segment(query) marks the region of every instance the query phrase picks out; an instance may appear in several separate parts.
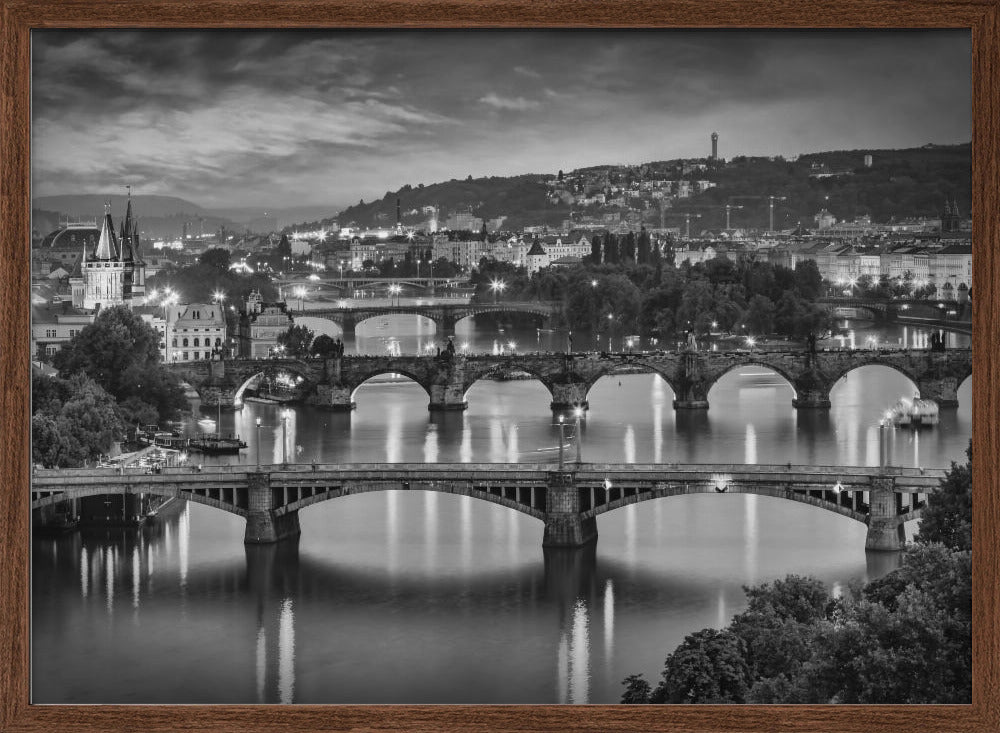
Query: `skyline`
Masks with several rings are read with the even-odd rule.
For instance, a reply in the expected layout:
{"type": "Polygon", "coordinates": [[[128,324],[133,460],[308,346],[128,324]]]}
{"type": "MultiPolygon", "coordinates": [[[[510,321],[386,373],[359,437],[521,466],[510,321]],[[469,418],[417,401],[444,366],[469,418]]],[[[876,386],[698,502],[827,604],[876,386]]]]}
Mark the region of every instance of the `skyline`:
{"type": "Polygon", "coordinates": [[[719,156],[796,154],[826,150],[915,147],[928,143],[963,143],[971,139],[970,35],[962,31],[80,31],[46,30],[32,33],[32,196],[118,192],[128,183],[136,194],[173,195],[210,207],[347,206],[400,188],[458,178],[556,172],[605,163],[635,163],[709,155],[711,131],[719,132],[719,156]]]}

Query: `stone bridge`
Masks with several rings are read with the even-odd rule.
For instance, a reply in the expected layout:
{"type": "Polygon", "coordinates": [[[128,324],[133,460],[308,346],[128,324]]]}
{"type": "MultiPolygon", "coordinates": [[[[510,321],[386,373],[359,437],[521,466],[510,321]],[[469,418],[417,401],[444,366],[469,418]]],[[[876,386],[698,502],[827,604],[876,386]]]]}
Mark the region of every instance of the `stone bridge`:
{"type": "Polygon", "coordinates": [[[245,543],[272,543],[300,534],[298,511],[311,505],[356,494],[389,490],[435,491],[472,497],[527,514],[544,522],[543,546],[574,548],[597,540],[597,516],[633,503],[690,494],[752,494],[799,502],[862,522],[867,526],[866,549],[899,550],[905,541],[903,523],[920,517],[928,494],[937,490],[946,472],[942,469],[842,467],[775,465],[570,464],[566,467],[508,464],[287,464],[254,471],[242,466],[216,466],[200,471],[190,467],[166,468],[156,475],[141,469],[35,469],[30,491],[33,510],[90,496],[116,494],[169,496],[203,504],[246,518],[245,543]]]}
{"type": "Polygon", "coordinates": [[[433,321],[439,334],[446,335],[454,334],[456,322],[468,317],[488,313],[524,313],[533,314],[540,317],[544,323],[548,323],[553,315],[561,311],[561,305],[543,302],[516,302],[474,303],[424,305],[408,304],[383,306],[312,308],[297,313],[297,315],[327,319],[338,324],[345,333],[351,333],[363,321],[382,316],[402,314],[421,315],[433,321]]]}
{"type": "Polygon", "coordinates": [[[772,370],[787,380],[794,390],[793,406],[800,408],[829,408],[832,387],[848,372],[864,366],[877,365],[891,368],[910,379],[922,398],[933,399],[942,407],[957,407],[957,389],[972,372],[971,349],[938,352],[922,350],[878,350],[698,352],[694,351],[623,354],[565,354],[549,353],[503,356],[481,355],[403,356],[346,356],[330,359],[235,359],[181,363],[168,366],[197,390],[204,405],[235,408],[240,406],[240,393],[250,380],[260,374],[284,372],[303,377],[298,396],[303,402],[334,409],[349,410],[355,408],[354,393],[364,382],[379,375],[394,373],[410,378],[428,393],[430,410],[461,410],[467,408],[466,393],[475,382],[493,376],[521,372],[537,377],[551,394],[551,410],[558,415],[576,408],[588,409],[588,392],[601,376],[641,369],[658,373],[673,389],[675,409],[708,409],[708,394],[715,383],[731,370],[755,364],[772,370]]]}
{"type": "Polygon", "coordinates": [[[817,299],[817,304],[833,310],[844,309],[863,311],[874,321],[890,321],[902,323],[914,322],[915,324],[967,333],[971,333],[971,305],[967,303],[959,303],[953,300],[899,299],[885,299],[854,297],[825,297],[817,299]],[[954,311],[955,315],[951,317],[947,315],[949,311],[954,311]]]}

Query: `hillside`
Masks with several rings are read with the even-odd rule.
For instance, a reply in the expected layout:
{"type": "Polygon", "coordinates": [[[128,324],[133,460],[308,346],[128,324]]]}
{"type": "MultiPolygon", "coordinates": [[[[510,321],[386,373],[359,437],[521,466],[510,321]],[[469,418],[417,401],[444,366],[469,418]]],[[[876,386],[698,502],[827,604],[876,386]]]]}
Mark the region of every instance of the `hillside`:
{"type": "MultiPolygon", "coordinates": [[[[564,187],[571,193],[611,192],[650,181],[710,181],[715,187],[689,197],[669,197],[663,222],[668,226],[683,225],[685,212],[698,216],[691,229],[721,229],[725,224],[725,204],[743,207],[731,210],[731,226],[765,228],[768,224],[768,196],[786,197],[775,201],[775,227],[791,228],[800,223],[810,226],[817,211],[825,207],[842,221],[868,214],[878,222],[939,215],[945,199],[956,199],[961,213],[968,214],[971,197],[971,145],[967,143],[895,150],[876,149],[809,153],[791,162],[781,158],[739,157],[715,165],[703,159],[659,161],[636,166],[598,166],[567,172],[564,187]],[[873,166],[865,167],[864,156],[872,154],[873,166]]],[[[557,186],[555,173],[449,181],[415,188],[408,185],[375,201],[361,202],[342,211],[336,219],[341,225],[384,226],[396,223],[396,198],[400,200],[404,225],[418,225],[428,218],[421,208],[437,205],[441,224],[451,212],[465,208],[485,220],[506,214],[505,229],[515,230],[530,224],[557,225],[569,217],[630,211],[652,227],[661,223],[659,201],[639,193],[627,194],[627,206],[592,205],[584,209],[580,204],[553,203],[550,186],[557,186]]]]}
{"type": "Polygon", "coordinates": [[[476,216],[488,219],[503,215],[510,217],[504,227],[519,228],[528,224],[539,223],[559,224],[568,214],[568,207],[548,204],[546,180],[554,178],[552,174],[524,174],[519,176],[457,179],[431,185],[414,187],[407,185],[394,192],[387,192],[381,200],[360,203],[344,209],[336,219],[344,226],[353,222],[362,226],[390,225],[395,223],[396,199],[399,197],[404,224],[416,223],[427,219],[427,214],[419,213],[424,206],[438,206],[441,223],[450,214],[464,207],[470,207],[476,216]]]}

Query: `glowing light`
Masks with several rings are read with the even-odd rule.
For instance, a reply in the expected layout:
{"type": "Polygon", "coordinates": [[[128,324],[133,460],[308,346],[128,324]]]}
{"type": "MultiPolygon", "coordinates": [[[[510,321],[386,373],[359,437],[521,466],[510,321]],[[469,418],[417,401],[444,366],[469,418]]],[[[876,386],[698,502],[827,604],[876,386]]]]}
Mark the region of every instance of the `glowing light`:
{"type": "Polygon", "coordinates": [[[845,489],[839,481],[834,485],[833,490],[838,495],[845,489]]]}
{"type": "Polygon", "coordinates": [[[732,480],[731,475],[719,474],[713,474],[711,481],[717,491],[725,491],[732,480]]]}
{"type": "Polygon", "coordinates": [[[598,283],[599,282],[595,279],[591,281],[592,288],[593,287],[597,287],[598,283]]]}

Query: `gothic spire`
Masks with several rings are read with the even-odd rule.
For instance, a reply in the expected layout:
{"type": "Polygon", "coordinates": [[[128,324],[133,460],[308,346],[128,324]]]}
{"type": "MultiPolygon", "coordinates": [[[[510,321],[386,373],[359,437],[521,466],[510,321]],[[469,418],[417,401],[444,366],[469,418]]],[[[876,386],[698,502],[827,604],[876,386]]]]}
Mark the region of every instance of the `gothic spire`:
{"type": "Polygon", "coordinates": [[[98,260],[117,260],[119,257],[117,244],[110,212],[110,203],[105,203],[105,215],[101,233],[98,244],[94,252],[94,258],[98,260]]]}

